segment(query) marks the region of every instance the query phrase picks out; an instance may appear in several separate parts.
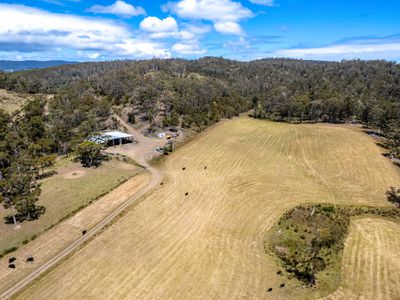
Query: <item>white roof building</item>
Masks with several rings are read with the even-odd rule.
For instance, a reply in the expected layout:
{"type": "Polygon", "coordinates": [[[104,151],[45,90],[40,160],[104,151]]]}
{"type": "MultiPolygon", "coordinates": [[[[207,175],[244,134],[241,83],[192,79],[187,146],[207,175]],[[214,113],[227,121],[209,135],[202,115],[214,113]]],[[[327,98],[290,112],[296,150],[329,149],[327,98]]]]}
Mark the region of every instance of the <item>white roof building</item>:
{"type": "Polygon", "coordinates": [[[118,131],[109,131],[111,132],[106,132],[101,135],[104,136],[108,138],[108,140],[118,139],[125,138],[132,138],[133,136],[133,135],[118,131]]]}
{"type": "Polygon", "coordinates": [[[88,140],[95,142],[100,144],[110,142],[108,141],[113,141],[113,144],[116,140],[119,143],[123,143],[121,142],[125,139],[129,140],[133,138],[133,135],[129,134],[119,131],[108,131],[110,132],[105,132],[99,135],[94,136],[89,138],[88,140]]]}

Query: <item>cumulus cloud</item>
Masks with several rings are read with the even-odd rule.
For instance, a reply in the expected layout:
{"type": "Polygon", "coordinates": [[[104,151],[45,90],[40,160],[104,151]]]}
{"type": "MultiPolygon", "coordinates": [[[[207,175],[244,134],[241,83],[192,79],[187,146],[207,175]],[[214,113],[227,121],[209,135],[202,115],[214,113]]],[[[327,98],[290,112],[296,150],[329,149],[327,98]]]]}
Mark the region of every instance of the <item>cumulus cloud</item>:
{"type": "Polygon", "coordinates": [[[113,14],[125,17],[129,17],[141,15],[146,15],[146,14],[145,10],[141,7],[140,6],[136,7],[132,5],[121,0],[117,0],[115,3],[108,6],[99,5],[95,5],[88,9],[86,10],[89,12],[103,14],[113,14]]]}
{"type": "Polygon", "coordinates": [[[260,5],[269,6],[274,6],[274,0],[248,0],[252,3],[260,5]]]}
{"type": "Polygon", "coordinates": [[[148,57],[157,56],[166,57],[171,54],[159,44],[133,37],[131,32],[125,27],[106,20],[101,20],[83,17],[67,14],[58,14],[20,5],[0,4],[0,51],[37,52],[54,51],[59,48],[65,51],[87,51],[90,53],[98,53],[112,56],[127,55],[134,55],[138,57],[148,57]]]}
{"type": "MultiPolygon", "coordinates": [[[[160,19],[156,17],[151,16],[146,18],[140,23],[140,27],[142,31],[146,32],[147,36],[152,39],[173,39],[180,40],[185,44],[185,49],[189,49],[188,45],[191,45],[193,52],[199,51],[199,40],[203,35],[211,30],[210,26],[204,25],[196,25],[188,23],[183,23],[180,29],[176,21],[173,17],[168,17],[164,19],[160,19]],[[198,45],[195,47],[192,45],[198,45]]],[[[178,47],[183,47],[178,42],[178,47]]]]}
{"type": "Polygon", "coordinates": [[[181,43],[177,43],[172,46],[172,51],[173,51],[179,54],[188,55],[200,55],[206,53],[206,51],[205,49],[201,49],[198,43],[196,41],[194,42],[189,42],[181,43]]]}
{"type": "Polygon", "coordinates": [[[184,30],[191,32],[197,35],[203,35],[211,31],[212,30],[211,26],[203,24],[200,25],[198,24],[184,23],[183,26],[184,30]]]}
{"type": "Polygon", "coordinates": [[[243,31],[241,27],[238,23],[232,22],[218,22],[214,24],[214,29],[219,32],[225,34],[243,35],[243,31]]]}
{"type": "Polygon", "coordinates": [[[238,22],[242,20],[253,16],[253,13],[248,8],[244,7],[241,3],[230,0],[182,0],[178,2],[169,2],[164,8],[164,10],[174,13],[180,17],[183,18],[195,20],[204,20],[214,22],[214,28],[218,31],[225,34],[242,34],[242,30],[238,22]]]}
{"type": "Polygon", "coordinates": [[[139,42],[134,39],[128,39],[117,45],[120,48],[124,50],[123,55],[128,56],[133,56],[140,57],[145,56],[150,57],[150,56],[162,58],[167,58],[171,57],[171,53],[167,49],[163,49],[160,45],[150,42],[143,41],[139,42]]]}
{"type": "Polygon", "coordinates": [[[168,17],[164,19],[160,19],[156,17],[151,16],[144,19],[140,24],[140,28],[145,31],[150,32],[156,33],[163,32],[174,32],[178,30],[178,25],[176,21],[173,17],[168,17]]]}

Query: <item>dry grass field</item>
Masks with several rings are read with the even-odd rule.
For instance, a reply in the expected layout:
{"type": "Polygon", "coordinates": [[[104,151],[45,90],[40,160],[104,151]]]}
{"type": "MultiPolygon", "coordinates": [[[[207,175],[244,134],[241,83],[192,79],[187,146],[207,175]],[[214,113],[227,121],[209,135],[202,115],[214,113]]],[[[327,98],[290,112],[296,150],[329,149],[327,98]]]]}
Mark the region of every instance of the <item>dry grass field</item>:
{"type": "MultiPolygon", "coordinates": [[[[390,186],[400,184],[400,172],[381,153],[370,137],[350,127],[329,125],[293,125],[240,118],[222,123],[207,131],[168,157],[163,168],[166,176],[165,184],[127,212],[121,219],[18,295],[18,299],[269,299],[315,298],[325,294],[302,288],[299,283],[276,275],[278,268],[277,261],[264,253],[265,233],[284,212],[301,203],[325,202],[384,206],[388,204],[384,193],[390,186]],[[272,292],[265,292],[268,287],[273,287],[272,292]],[[279,284],[284,282],[286,286],[279,289],[279,284]]],[[[371,255],[366,249],[368,241],[352,242],[362,221],[356,221],[351,231],[345,261],[352,257],[353,245],[359,245],[359,254],[371,255]]],[[[383,275],[388,264],[383,264],[378,252],[370,267],[374,268],[383,275]]],[[[385,286],[380,275],[377,280],[368,279],[370,284],[385,286]]],[[[376,238],[387,241],[391,238],[383,233],[376,238]]],[[[345,281],[350,287],[353,279],[346,275],[345,281]]],[[[367,227],[374,238],[374,230],[380,226],[367,227]]],[[[368,289],[361,288],[357,293],[369,293],[368,289]]],[[[376,275],[368,272],[367,277],[376,275]]]]}
{"type": "Polygon", "coordinates": [[[3,89],[0,89],[0,108],[3,109],[9,113],[11,113],[15,111],[21,107],[26,101],[32,98],[32,97],[18,93],[11,92],[3,89]]]}
{"type": "Polygon", "coordinates": [[[98,168],[94,169],[83,168],[77,163],[73,163],[66,160],[61,160],[57,169],[57,174],[48,178],[41,180],[42,190],[38,204],[46,207],[46,212],[39,219],[34,221],[21,223],[21,228],[17,230],[14,229],[14,225],[8,225],[4,224],[3,218],[11,212],[0,207],[0,252],[11,247],[19,247],[24,240],[29,240],[33,235],[37,235],[69,214],[86,205],[91,201],[95,200],[100,196],[117,186],[122,182],[140,172],[141,168],[131,164],[114,161],[107,162],[98,168]]]}
{"type": "Polygon", "coordinates": [[[374,218],[363,218],[358,220],[353,221],[351,227],[343,257],[342,272],[343,270],[343,282],[340,288],[334,293],[326,298],[328,299],[372,299],[376,300],[395,299],[400,299],[400,225],[387,220],[374,218]]]}

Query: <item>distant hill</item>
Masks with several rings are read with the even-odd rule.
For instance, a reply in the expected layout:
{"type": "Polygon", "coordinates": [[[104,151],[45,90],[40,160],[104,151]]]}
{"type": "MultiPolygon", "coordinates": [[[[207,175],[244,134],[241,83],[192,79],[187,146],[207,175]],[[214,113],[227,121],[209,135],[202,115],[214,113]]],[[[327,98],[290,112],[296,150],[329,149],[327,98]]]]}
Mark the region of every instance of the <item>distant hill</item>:
{"type": "Polygon", "coordinates": [[[57,60],[45,61],[38,61],[30,60],[20,61],[0,60],[0,70],[7,71],[5,72],[10,72],[26,70],[40,68],[45,68],[62,65],[71,64],[77,63],[78,62],[68,61],[57,60]]]}

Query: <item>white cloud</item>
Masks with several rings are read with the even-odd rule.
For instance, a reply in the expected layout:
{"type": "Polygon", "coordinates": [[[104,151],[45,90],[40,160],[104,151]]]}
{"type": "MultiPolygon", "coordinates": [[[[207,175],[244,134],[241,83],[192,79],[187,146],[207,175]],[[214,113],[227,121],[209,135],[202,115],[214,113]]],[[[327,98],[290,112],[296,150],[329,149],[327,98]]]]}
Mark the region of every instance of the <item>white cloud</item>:
{"type": "Polygon", "coordinates": [[[139,42],[134,39],[128,39],[121,42],[123,43],[116,45],[120,48],[124,50],[123,55],[130,56],[132,55],[141,57],[144,54],[148,54],[144,56],[151,57],[167,58],[171,57],[171,53],[167,49],[163,49],[161,46],[156,44],[152,42],[147,42],[143,41],[139,42]]]}
{"type": "Polygon", "coordinates": [[[171,9],[179,16],[183,18],[208,20],[215,21],[237,21],[246,18],[250,17],[253,15],[250,10],[242,6],[240,2],[236,2],[229,0],[181,0],[181,1],[172,5],[171,9]]]}
{"type": "Polygon", "coordinates": [[[202,35],[207,33],[211,31],[212,30],[211,26],[202,24],[202,25],[188,23],[184,23],[183,25],[184,29],[185,30],[197,35],[202,35]]]}
{"type": "Polygon", "coordinates": [[[206,53],[206,51],[205,49],[201,49],[197,41],[192,41],[194,42],[177,43],[173,45],[172,50],[175,52],[179,54],[188,55],[200,55],[206,53]]]}
{"type": "Polygon", "coordinates": [[[96,52],[94,53],[87,54],[89,55],[87,56],[91,59],[98,59],[96,58],[100,57],[100,53],[96,52]]]}
{"type": "Polygon", "coordinates": [[[140,24],[140,28],[145,31],[154,33],[167,32],[174,32],[178,31],[178,25],[176,21],[173,17],[168,17],[164,19],[160,19],[156,17],[146,17],[140,24]]]}
{"type": "Polygon", "coordinates": [[[164,57],[169,55],[162,45],[133,37],[131,32],[125,27],[106,20],[101,20],[83,17],[67,14],[60,14],[52,13],[30,7],[19,5],[0,4],[0,51],[11,52],[31,53],[40,52],[52,52],[56,53],[58,48],[63,49],[64,53],[79,50],[86,51],[112,57],[124,55],[134,55],[137,57],[148,57],[159,56],[164,57]]]}
{"type": "Polygon", "coordinates": [[[323,47],[307,48],[284,49],[276,51],[275,54],[280,56],[300,58],[331,58],[335,57],[350,58],[373,57],[373,56],[382,57],[400,57],[400,42],[393,42],[395,43],[375,44],[356,44],[334,45],[327,46],[323,47]]]}
{"type": "Polygon", "coordinates": [[[274,6],[274,0],[248,0],[252,3],[266,6],[274,6]]]}
{"type": "Polygon", "coordinates": [[[199,38],[211,30],[210,26],[198,25],[183,23],[181,31],[176,21],[173,17],[168,17],[164,19],[160,19],[156,17],[146,17],[140,24],[140,28],[144,31],[149,33],[148,37],[152,39],[166,39],[170,38],[182,40],[186,43],[190,40],[190,44],[199,43],[199,38]]]}
{"type": "Polygon", "coordinates": [[[233,50],[238,51],[236,50],[241,50],[248,49],[252,46],[250,44],[245,38],[241,37],[238,40],[234,41],[229,41],[224,44],[224,47],[233,50]]]}
{"type": "Polygon", "coordinates": [[[126,17],[129,17],[141,15],[146,15],[146,14],[145,10],[141,7],[140,6],[136,7],[132,5],[121,0],[117,0],[115,3],[108,6],[99,5],[95,5],[87,10],[89,12],[104,14],[113,14],[126,17]]]}
{"type": "Polygon", "coordinates": [[[196,39],[196,34],[193,32],[186,30],[182,30],[184,31],[180,31],[179,34],[180,38],[184,40],[191,40],[196,39]]]}
{"type": "Polygon", "coordinates": [[[215,29],[222,33],[231,34],[241,34],[242,30],[238,22],[242,20],[253,16],[253,13],[248,8],[244,7],[241,3],[230,0],[180,0],[182,1],[167,4],[164,8],[164,10],[170,11],[182,18],[197,20],[204,20],[213,22],[215,29]]]}
{"type": "Polygon", "coordinates": [[[241,27],[238,23],[232,22],[218,22],[214,24],[214,29],[217,31],[221,33],[227,34],[242,35],[243,33],[243,31],[241,27]]]}

